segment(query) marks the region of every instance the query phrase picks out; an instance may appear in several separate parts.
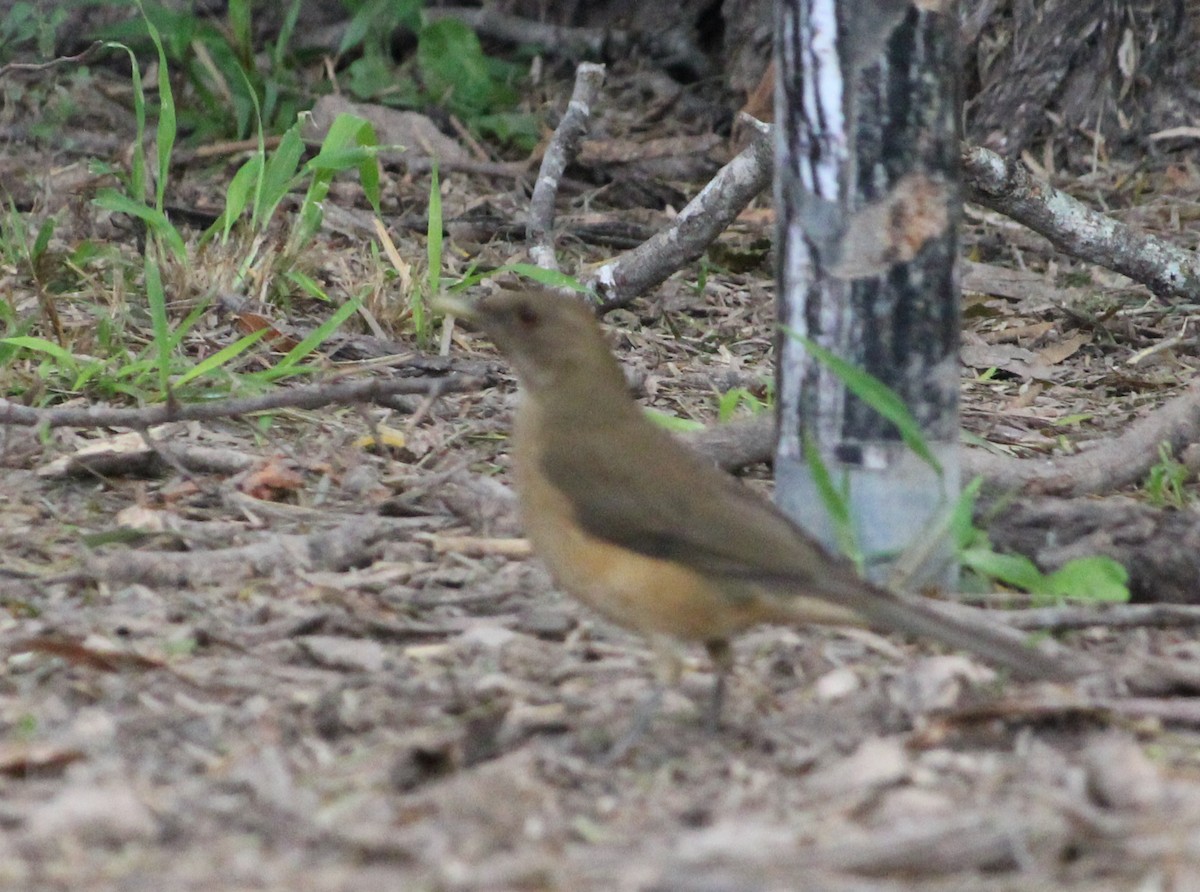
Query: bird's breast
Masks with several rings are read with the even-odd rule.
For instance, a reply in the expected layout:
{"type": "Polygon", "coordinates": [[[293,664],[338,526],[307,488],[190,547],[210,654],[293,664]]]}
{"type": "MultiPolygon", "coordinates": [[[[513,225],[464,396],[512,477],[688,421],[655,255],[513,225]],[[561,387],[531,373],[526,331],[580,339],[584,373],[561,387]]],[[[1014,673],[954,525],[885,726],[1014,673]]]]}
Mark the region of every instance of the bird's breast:
{"type": "Polygon", "coordinates": [[[650,557],[591,535],[580,526],[571,500],[546,477],[541,468],[541,432],[536,429],[537,413],[527,411],[520,417],[514,436],[514,463],[523,524],[535,552],[548,567],[558,584],[568,593],[617,624],[645,634],[664,634],[693,641],[725,638],[752,625],[777,618],[778,606],[771,599],[737,596],[700,573],[674,561],[650,557]]]}

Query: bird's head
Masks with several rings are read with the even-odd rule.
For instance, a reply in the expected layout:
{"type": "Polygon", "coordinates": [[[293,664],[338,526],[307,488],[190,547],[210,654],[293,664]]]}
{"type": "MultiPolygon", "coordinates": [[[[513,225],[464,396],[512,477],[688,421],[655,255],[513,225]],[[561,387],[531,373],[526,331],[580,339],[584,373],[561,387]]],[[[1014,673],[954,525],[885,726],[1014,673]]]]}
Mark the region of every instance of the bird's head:
{"type": "Polygon", "coordinates": [[[581,301],[540,290],[501,292],[473,303],[451,298],[440,299],[435,308],[454,315],[484,332],[510,361],[527,391],[535,397],[545,398],[564,394],[586,401],[590,395],[616,386],[621,394],[627,393],[624,378],[603,336],[592,310],[581,301]]]}

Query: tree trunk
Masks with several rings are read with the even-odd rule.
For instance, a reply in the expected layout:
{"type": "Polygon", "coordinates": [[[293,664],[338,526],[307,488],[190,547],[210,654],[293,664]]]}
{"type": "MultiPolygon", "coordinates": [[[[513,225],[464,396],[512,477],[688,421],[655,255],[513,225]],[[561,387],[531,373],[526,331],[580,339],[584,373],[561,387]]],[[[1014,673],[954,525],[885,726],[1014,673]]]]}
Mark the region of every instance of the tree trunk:
{"type": "MultiPolygon", "coordinates": [[[[923,526],[957,495],[959,295],[955,269],[960,203],[957,176],[956,18],[951,4],[934,13],[900,0],[780,0],[777,32],[777,182],[779,310],[782,323],[890,386],[908,407],[942,469],[935,471],[903,443],[896,427],[848,391],[841,377],[793,336],[780,337],[778,384],[780,429],[776,457],[777,498],[784,510],[832,545],[838,534],[803,455],[803,442],[812,442],[835,481],[846,479],[859,545],[867,555],[893,555],[923,533],[923,526]]],[[[940,558],[924,565],[925,578],[949,581],[954,575],[944,543],[930,552],[940,558]]]]}

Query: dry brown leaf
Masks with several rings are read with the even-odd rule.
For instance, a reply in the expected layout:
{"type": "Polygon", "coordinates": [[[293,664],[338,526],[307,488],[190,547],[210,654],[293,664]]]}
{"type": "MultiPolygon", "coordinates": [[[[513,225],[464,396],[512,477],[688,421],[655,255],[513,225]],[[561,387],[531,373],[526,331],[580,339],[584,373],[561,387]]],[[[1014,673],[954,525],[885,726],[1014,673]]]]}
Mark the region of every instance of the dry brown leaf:
{"type": "Polygon", "coordinates": [[[1076,353],[1080,349],[1092,340],[1092,332],[1081,332],[1073,336],[1051,345],[1041,350],[1038,355],[1042,361],[1049,365],[1057,365],[1076,353]]]}
{"type": "Polygon", "coordinates": [[[165,663],[130,652],[97,648],[76,640],[43,636],[28,639],[17,644],[13,649],[13,653],[27,653],[31,652],[44,653],[60,657],[75,665],[80,665],[106,672],[115,672],[127,669],[161,669],[165,663]]]}
{"type": "Polygon", "coordinates": [[[50,744],[11,744],[0,747],[0,774],[21,777],[34,772],[56,771],[84,758],[85,754],[81,750],[71,747],[63,747],[50,744]]]}
{"type": "Polygon", "coordinates": [[[272,458],[262,467],[246,475],[237,486],[240,491],[254,498],[266,501],[277,501],[284,493],[296,490],[303,486],[303,477],[295,470],[284,465],[280,459],[272,458]]]}

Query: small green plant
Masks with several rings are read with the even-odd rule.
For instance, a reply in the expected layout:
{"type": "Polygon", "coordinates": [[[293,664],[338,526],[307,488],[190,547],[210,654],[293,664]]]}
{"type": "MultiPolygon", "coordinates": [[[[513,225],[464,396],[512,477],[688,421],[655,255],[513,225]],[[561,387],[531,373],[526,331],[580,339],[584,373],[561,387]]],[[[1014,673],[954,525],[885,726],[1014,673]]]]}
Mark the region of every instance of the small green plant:
{"type": "MultiPolygon", "coordinates": [[[[289,127],[307,97],[298,72],[289,67],[288,47],[298,20],[301,0],[290,0],[278,36],[265,53],[255,54],[252,39],[252,4],[247,0],[230,0],[224,26],[187,11],[176,10],[155,2],[144,3],[144,18],[163,36],[163,48],[174,71],[181,73],[187,88],[187,100],[179,109],[180,126],[196,141],[246,137],[256,117],[273,133],[289,127]]],[[[136,19],[114,25],[103,36],[139,51],[147,46],[147,31],[136,19]]]]}
{"type": "Polygon", "coordinates": [[[746,388],[742,387],[732,388],[721,395],[718,401],[718,422],[725,423],[732,420],[738,408],[744,406],[754,415],[770,407],[773,396],[773,387],[769,382],[765,399],[760,398],[746,388]]]}
{"type": "MultiPolygon", "coordinates": [[[[1024,555],[997,553],[985,533],[973,524],[974,508],[982,483],[981,477],[965,487],[950,510],[949,525],[961,567],[984,579],[991,580],[1028,592],[1038,605],[1052,604],[1069,597],[1093,601],[1128,601],[1128,572],[1120,563],[1104,555],[1073,559],[1051,574],[1044,574],[1024,555]]],[[[863,370],[858,369],[801,335],[789,331],[790,335],[801,340],[809,351],[836,374],[848,390],[896,426],[905,444],[941,476],[943,470],[926,442],[918,424],[901,399],[891,388],[863,370]]],[[[865,561],[854,530],[845,480],[840,488],[834,482],[814,442],[806,435],[803,447],[809,470],[829,516],[840,548],[861,569],[865,561]]]]}
{"type": "Polygon", "coordinates": [[[357,98],[410,108],[436,103],[462,119],[468,127],[524,150],[532,149],[539,136],[536,117],[515,110],[521,93],[515,88],[523,73],[522,66],[486,55],[475,32],[454,17],[423,22],[421,0],[367,0],[350,4],[353,14],[338,51],[340,56],[356,49],[361,55],[348,65],[346,82],[349,90],[357,98]],[[391,59],[390,37],[400,27],[416,35],[417,51],[414,60],[398,68],[391,59]]]}
{"type": "Polygon", "coordinates": [[[442,284],[441,279],[443,251],[443,223],[441,197],[438,171],[436,165],[432,168],[427,215],[427,258],[426,294],[422,295],[419,289],[414,289],[411,302],[411,310],[414,329],[420,346],[424,347],[430,338],[431,326],[427,311],[427,302],[435,300],[441,291],[442,284]]]}
{"type": "Polygon", "coordinates": [[[1128,573],[1120,563],[1106,556],[1090,556],[1071,560],[1052,573],[1044,573],[1026,556],[1019,554],[1004,554],[995,551],[986,533],[975,526],[972,518],[982,481],[978,478],[965,487],[954,508],[951,524],[959,559],[963,568],[984,580],[994,581],[1029,593],[1035,606],[1051,606],[1069,598],[1092,602],[1125,602],[1129,600],[1128,573]]]}
{"type": "Polygon", "coordinates": [[[1183,487],[1189,476],[1188,468],[1174,458],[1169,443],[1164,442],[1159,445],[1159,461],[1149,470],[1144,489],[1151,504],[1157,507],[1183,508],[1189,499],[1183,487]]]}
{"type": "Polygon", "coordinates": [[[643,410],[646,416],[658,426],[675,433],[688,433],[703,430],[705,426],[702,422],[682,417],[648,407],[643,410]]]}
{"type": "Polygon", "coordinates": [[[0,61],[9,60],[30,43],[39,57],[46,58],[53,54],[57,31],[68,15],[68,10],[61,7],[48,9],[41,4],[19,1],[10,6],[0,22],[0,61]]]}
{"type": "MultiPolygon", "coordinates": [[[[151,330],[150,343],[137,351],[129,346],[119,321],[100,319],[95,327],[94,346],[105,350],[102,356],[83,355],[58,335],[56,344],[5,318],[6,337],[0,339],[0,362],[11,363],[23,352],[41,356],[34,373],[41,382],[42,402],[53,402],[59,393],[75,394],[84,390],[101,397],[124,395],[140,400],[207,395],[209,389],[195,390],[202,380],[226,369],[272,331],[262,327],[197,362],[183,352],[184,339],[204,315],[209,299],[201,298],[177,321],[172,318],[165,280],[176,281],[190,270],[192,259],[187,243],[165,213],[165,196],[178,124],[163,39],[148,16],[143,24],[158,55],[158,116],[155,131],[154,177],[144,148],[147,129],[147,105],[136,56],[125,44],[108,44],[130,56],[136,131],[132,161],[120,187],[100,191],[95,200],[101,207],[133,216],[146,227],[147,237],[141,269],[151,330]]],[[[229,288],[239,288],[251,272],[261,280],[300,283],[308,294],[330,301],[315,282],[293,266],[321,225],[321,208],[335,173],[357,169],[364,192],[379,211],[379,178],[374,131],[365,121],[346,115],[335,120],[316,155],[302,164],[303,148],[298,121],[286,132],[277,151],[267,156],[261,120],[256,116],[260,148],[236,174],[227,192],[225,210],[201,242],[210,249],[242,250],[229,288]],[[282,251],[263,251],[269,223],[289,191],[307,189],[282,251]],[[235,225],[250,230],[245,240],[232,239],[235,225]]],[[[260,386],[307,370],[300,363],[362,305],[358,298],[346,302],[269,369],[239,376],[239,385],[260,386]]],[[[31,243],[25,235],[27,261],[41,293],[39,274],[53,231],[53,220],[44,222],[31,243]]],[[[68,263],[85,264],[96,252],[83,244],[68,259],[68,263]]],[[[5,234],[16,230],[6,221],[5,234]]]]}

